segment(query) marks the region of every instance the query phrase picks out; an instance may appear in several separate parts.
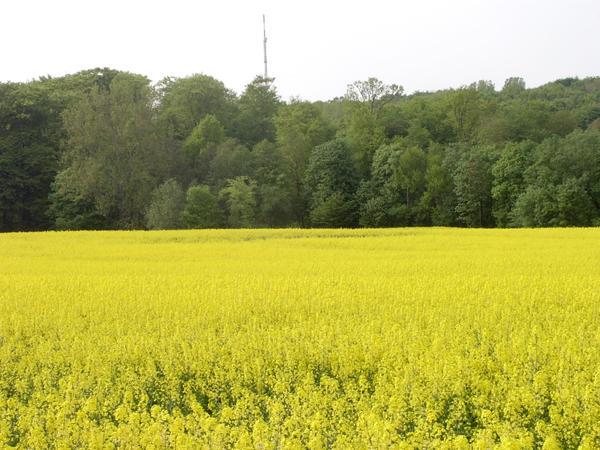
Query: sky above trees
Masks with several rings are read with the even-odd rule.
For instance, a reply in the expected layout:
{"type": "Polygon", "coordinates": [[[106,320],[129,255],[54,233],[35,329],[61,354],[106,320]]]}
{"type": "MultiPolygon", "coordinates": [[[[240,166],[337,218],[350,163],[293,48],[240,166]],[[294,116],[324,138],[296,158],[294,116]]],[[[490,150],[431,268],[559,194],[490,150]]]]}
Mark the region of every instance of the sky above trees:
{"type": "Polygon", "coordinates": [[[186,0],[163,2],[152,0],[107,0],[97,3],[74,0],[23,0],[3,4],[0,41],[5,43],[0,68],[0,81],[27,81],[43,75],[59,76],[92,67],[108,67],[147,75],[155,82],[168,75],[182,77],[198,72],[214,76],[239,93],[255,76],[263,72],[262,43],[262,13],[267,15],[269,75],[275,77],[278,91],[284,99],[295,95],[307,100],[325,100],[345,94],[345,85],[374,75],[386,82],[403,85],[406,93],[457,87],[480,79],[491,80],[500,90],[505,79],[512,76],[523,77],[530,88],[561,77],[599,75],[600,61],[596,56],[600,33],[600,3],[596,0],[547,0],[501,0],[479,1],[471,0],[369,1],[322,1],[284,2],[271,0],[206,2],[186,0]]]}

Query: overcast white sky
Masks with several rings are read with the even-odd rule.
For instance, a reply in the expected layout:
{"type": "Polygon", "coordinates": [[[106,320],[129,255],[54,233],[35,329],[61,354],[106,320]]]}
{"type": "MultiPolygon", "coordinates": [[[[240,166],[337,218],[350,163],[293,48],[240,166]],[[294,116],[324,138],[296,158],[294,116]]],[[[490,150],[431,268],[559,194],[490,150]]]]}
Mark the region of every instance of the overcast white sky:
{"type": "Polygon", "coordinates": [[[482,79],[491,80],[499,90],[507,76],[522,76],[530,88],[566,76],[600,76],[600,0],[398,0],[330,1],[212,0],[144,0],[0,0],[0,81],[27,81],[43,75],[57,76],[97,67],[109,67],[143,74],[156,81],[167,75],[181,77],[200,72],[213,76],[238,93],[257,75],[263,73],[262,14],[266,14],[267,24],[269,75],[276,78],[276,86],[283,100],[295,95],[308,100],[325,100],[345,94],[347,84],[373,76],[386,82],[404,85],[406,93],[455,87],[482,79]]]}

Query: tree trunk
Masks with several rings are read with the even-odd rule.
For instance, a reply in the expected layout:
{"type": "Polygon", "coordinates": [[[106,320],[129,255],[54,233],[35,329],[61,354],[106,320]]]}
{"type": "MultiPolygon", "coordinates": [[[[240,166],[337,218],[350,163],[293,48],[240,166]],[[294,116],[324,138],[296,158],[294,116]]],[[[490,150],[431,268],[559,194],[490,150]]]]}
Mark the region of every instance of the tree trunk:
{"type": "Polygon", "coordinates": [[[483,205],[482,201],[479,201],[479,219],[480,227],[483,227],[483,205]]]}

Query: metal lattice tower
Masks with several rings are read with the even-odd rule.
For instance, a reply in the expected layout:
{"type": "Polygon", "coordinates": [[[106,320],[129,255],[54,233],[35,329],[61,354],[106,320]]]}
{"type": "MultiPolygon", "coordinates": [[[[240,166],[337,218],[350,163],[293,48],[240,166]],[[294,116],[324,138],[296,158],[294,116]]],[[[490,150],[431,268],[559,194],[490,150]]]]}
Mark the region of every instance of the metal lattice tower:
{"type": "Polygon", "coordinates": [[[264,77],[265,81],[268,77],[267,64],[267,46],[266,27],[265,16],[263,13],[263,34],[264,38],[263,42],[264,48],[264,77]]]}

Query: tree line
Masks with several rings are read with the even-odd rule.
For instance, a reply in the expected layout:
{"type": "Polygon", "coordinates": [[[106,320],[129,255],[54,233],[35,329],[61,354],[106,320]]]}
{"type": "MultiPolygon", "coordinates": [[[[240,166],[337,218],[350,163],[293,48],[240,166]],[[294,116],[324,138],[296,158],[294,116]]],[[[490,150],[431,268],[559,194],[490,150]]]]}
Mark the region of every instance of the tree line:
{"type": "Polygon", "coordinates": [[[455,89],[405,95],[402,87],[371,78],[348,85],[346,96],[328,101],[280,100],[272,79],[255,78],[239,96],[217,79],[203,74],[182,78],[167,78],[154,85],[145,76],[103,68],[57,78],[45,77],[26,83],[0,83],[0,231],[87,229],[147,229],[245,227],[339,227],[448,226],[493,227],[600,226],[600,78],[564,78],[529,90],[521,78],[509,78],[498,91],[491,82],[481,81],[455,89]]]}

